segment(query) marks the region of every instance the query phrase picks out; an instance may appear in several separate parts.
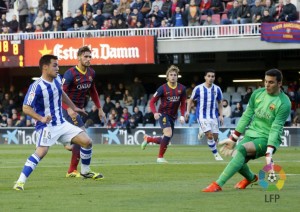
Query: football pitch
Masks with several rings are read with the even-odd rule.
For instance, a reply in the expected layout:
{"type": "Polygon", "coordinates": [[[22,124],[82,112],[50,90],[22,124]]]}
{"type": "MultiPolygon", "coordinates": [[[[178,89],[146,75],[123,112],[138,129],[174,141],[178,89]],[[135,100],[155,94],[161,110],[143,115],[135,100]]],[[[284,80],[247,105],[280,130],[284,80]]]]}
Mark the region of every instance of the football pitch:
{"type": "MultiPolygon", "coordinates": [[[[280,148],[274,157],[275,163],[281,166],[286,174],[285,184],[281,190],[271,191],[265,191],[261,186],[257,184],[244,190],[237,190],[232,187],[243,178],[238,173],[224,185],[222,192],[214,193],[204,193],[200,191],[217,178],[229,160],[229,157],[222,161],[215,161],[207,146],[189,146],[171,145],[165,155],[169,164],[156,164],[156,158],[158,151],[158,146],[148,145],[145,151],[141,151],[140,146],[94,145],[93,150],[92,170],[103,173],[105,179],[100,181],[78,178],[65,178],[71,154],[61,146],[51,147],[47,155],[39,164],[25,185],[25,191],[16,191],[11,188],[18,177],[27,157],[33,153],[35,146],[17,145],[0,145],[0,211],[21,211],[69,211],[165,211],[208,211],[212,212],[235,211],[299,211],[300,203],[299,199],[300,195],[300,147],[280,148]]],[[[264,167],[264,157],[258,160],[249,162],[252,171],[257,173],[264,167]]]]}

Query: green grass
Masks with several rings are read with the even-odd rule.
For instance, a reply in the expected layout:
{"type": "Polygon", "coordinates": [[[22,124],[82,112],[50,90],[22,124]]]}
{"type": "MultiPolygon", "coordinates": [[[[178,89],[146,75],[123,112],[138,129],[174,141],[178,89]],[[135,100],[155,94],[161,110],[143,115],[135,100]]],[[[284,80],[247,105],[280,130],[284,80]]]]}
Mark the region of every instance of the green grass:
{"type": "MultiPolygon", "coordinates": [[[[272,211],[299,211],[300,148],[281,148],[275,156],[275,162],[281,166],[288,175],[282,190],[273,192],[264,191],[258,184],[244,190],[236,190],[232,187],[242,178],[237,174],[224,185],[222,192],[214,193],[204,193],[200,191],[218,177],[229,160],[222,162],[215,162],[207,146],[170,146],[166,154],[169,164],[155,164],[159,146],[148,146],[146,150],[142,151],[139,146],[95,145],[92,165],[92,169],[103,173],[106,178],[102,181],[64,178],[70,159],[70,152],[64,150],[62,146],[55,146],[51,148],[47,156],[42,160],[25,185],[25,191],[16,191],[11,188],[18,177],[26,159],[34,150],[34,146],[28,146],[0,145],[0,211],[69,211],[198,211],[272,211]],[[273,194],[277,194],[281,197],[276,203],[268,198],[273,194]]],[[[253,171],[257,173],[264,166],[264,159],[249,162],[253,171]]]]}

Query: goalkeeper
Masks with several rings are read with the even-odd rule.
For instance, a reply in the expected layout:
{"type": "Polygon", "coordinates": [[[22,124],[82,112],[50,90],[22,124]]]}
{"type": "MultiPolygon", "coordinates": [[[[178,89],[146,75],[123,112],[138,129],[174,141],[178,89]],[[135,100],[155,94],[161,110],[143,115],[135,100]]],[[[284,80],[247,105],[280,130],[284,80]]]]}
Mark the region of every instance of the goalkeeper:
{"type": "Polygon", "coordinates": [[[239,121],[233,134],[229,138],[224,140],[218,144],[222,146],[220,152],[226,156],[231,156],[233,157],[219,177],[216,182],[213,182],[207,187],[202,190],[204,192],[213,192],[222,191],[222,187],[237,171],[246,178],[236,184],[234,188],[241,189],[245,189],[248,185],[257,181],[258,177],[248,167],[247,162],[251,159],[256,159],[265,156],[266,164],[272,166],[272,156],[280,145],[281,143],[281,136],[285,122],[291,111],[291,104],[289,99],[280,88],[282,85],[282,72],[276,69],[272,69],[265,72],[265,88],[255,90],[251,96],[246,110],[239,121]],[[236,142],[242,133],[246,134],[237,146],[236,142]],[[245,129],[249,125],[248,130],[245,129]]]}

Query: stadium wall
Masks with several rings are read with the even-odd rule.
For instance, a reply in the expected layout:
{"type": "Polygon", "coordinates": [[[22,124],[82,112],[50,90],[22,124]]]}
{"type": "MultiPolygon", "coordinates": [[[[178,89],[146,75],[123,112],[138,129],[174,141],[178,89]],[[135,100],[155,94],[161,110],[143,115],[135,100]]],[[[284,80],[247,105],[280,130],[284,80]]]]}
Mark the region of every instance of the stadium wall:
{"type": "MultiPolygon", "coordinates": [[[[139,145],[143,140],[144,134],[153,135],[161,135],[161,129],[157,127],[153,128],[139,128],[127,130],[121,129],[115,128],[117,129],[95,128],[92,127],[87,129],[87,131],[90,136],[95,144],[120,145],[139,145]]],[[[0,128],[0,144],[13,145],[32,145],[36,144],[36,134],[33,128],[0,128]]],[[[172,144],[187,145],[206,145],[205,139],[198,140],[198,128],[178,127],[180,128],[175,128],[174,135],[172,139],[172,144]]],[[[300,128],[285,127],[281,136],[282,142],[281,147],[300,146],[300,128]]],[[[219,140],[222,140],[228,137],[232,129],[228,128],[220,128],[219,140]]],[[[56,144],[60,145],[59,143],[56,144]]]]}

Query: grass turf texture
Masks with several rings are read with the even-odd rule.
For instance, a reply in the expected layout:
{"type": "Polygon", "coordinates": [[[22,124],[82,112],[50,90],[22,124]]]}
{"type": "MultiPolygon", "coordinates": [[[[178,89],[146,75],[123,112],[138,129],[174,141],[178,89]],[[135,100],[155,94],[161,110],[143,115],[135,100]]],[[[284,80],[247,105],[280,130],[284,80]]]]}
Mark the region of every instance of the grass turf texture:
{"type": "MultiPolygon", "coordinates": [[[[207,146],[182,146],[174,145],[170,146],[166,155],[169,164],[156,164],[156,158],[158,151],[158,146],[147,146],[146,150],[142,151],[139,146],[95,145],[93,151],[92,169],[104,173],[105,179],[101,181],[95,181],[90,179],[74,178],[64,178],[69,164],[71,153],[67,151],[61,146],[52,146],[46,157],[42,160],[25,185],[25,191],[16,191],[11,188],[18,177],[27,157],[34,152],[34,146],[0,145],[0,211],[108,211],[235,211],[298,211],[299,207],[300,149],[295,147],[281,148],[274,157],[276,163],[281,166],[288,175],[282,190],[278,191],[268,192],[258,185],[254,185],[244,190],[236,190],[232,187],[242,178],[238,173],[224,185],[222,193],[204,193],[200,191],[217,178],[229,160],[227,157],[224,161],[215,161],[207,146]],[[281,198],[276,201],[269,198],[276,193],[281,198]]],[[[264,166],[264,158],[248,163],[256,174],[264,166]]]]}

